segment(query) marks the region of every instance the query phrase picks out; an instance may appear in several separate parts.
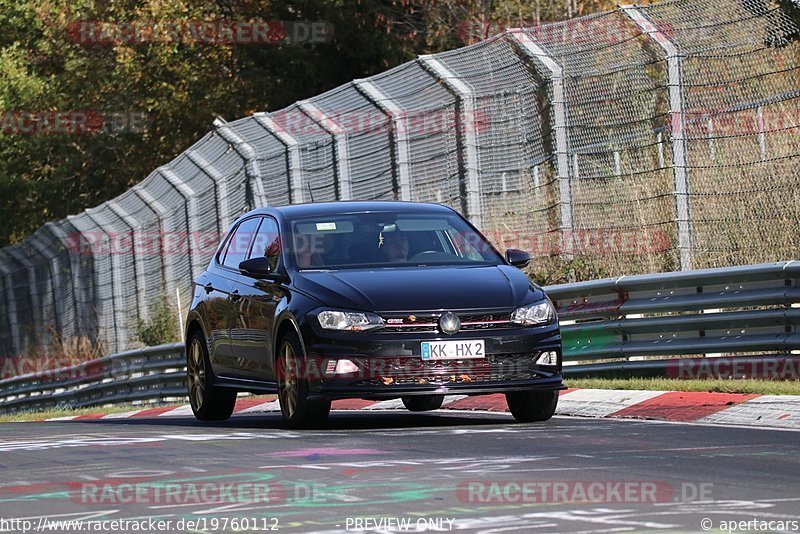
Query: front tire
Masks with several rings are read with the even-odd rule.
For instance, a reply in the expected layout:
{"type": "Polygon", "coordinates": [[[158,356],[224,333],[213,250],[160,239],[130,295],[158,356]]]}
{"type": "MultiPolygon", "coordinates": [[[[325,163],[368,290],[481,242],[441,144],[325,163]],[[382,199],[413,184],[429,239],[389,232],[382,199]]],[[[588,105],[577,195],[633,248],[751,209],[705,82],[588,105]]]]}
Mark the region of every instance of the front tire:
{"type": "Polygon", "coordinates": [[[519,422],[525,423],[549,420],[555,412],[557,406],[559,395],[559,390],[551,390],[541,391],[534,390],[527,391],[507,393],[506,398],[508,407],[514,418],[519,422]]]}
{"type": "Polygon", "coordinates": [[[313,428],[322,425],[327,420],[330,410],[331,404],[330,400],[308,400],[308,394],[309,390],[308,379],[302,376],[304,373],[301,367],[304,357],[300,342],[296,334],[292,332],[286,335],[280,343],[277,361],[278,379],[279,388],[278,395],[282,416],[290,428],[313,428]]]}
{"type": "Polygon", "coordinates": [[[200,331],[194,331],[187,344],[186,354],[187,360],[187,385],[191,408],[196,418],[202,421],[223,421],[228,419],[233,412],[236,400],[236,391],[216,387],[205,340],[200,331]]]}
{"type": "Polygon", "coordinates": [[[414,412],[418,412],[436,410],[441,407],[444,399],[444,395],[424,395],[422,396],[412,396],[402,397],[401,399],[407,410],[414,412]]]}

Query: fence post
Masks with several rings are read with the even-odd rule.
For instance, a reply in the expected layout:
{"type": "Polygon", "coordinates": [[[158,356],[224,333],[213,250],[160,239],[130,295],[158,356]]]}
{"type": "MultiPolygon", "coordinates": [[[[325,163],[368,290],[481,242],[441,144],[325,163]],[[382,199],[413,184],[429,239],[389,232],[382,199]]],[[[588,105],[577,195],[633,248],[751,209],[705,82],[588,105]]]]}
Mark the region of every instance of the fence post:
{"type": "Polygon", "coordinates": [[[53,222],[49,222],[44,225],[64,246],[69,259],[71,277],[72,279],[72,288],[73,304],[75,312],[75,320],[74,331],[77,336],[84,334],[83,329],[83,318],[81,314],[81,306],[79,305],[78,290],[81,278],[80,255],[82,252],[79,242],[75,248],[75,244],[70,242],[70,238],[62,228],[57,224],[53,222]]]}
{"type": "Polygon", "coordinates": [[[555,136],[556,168],[559,192],[561,247],[564,252],[563,256],[568,259],[573,258],[574,244],[574,226],[573,203],[569,150],[568,121],[564,75],[562,66],[526,32],[521,29],[511,29],[506,32],[519,46],[521,50],[528,58],[536,60],[547,69],[552,87],[553,128],[555,136]]]}
{"type": "MultiPolygon", "coordinates": [[[[36,282],[33,263],[30,260],[17,246],[7,247],[8,254],[18,262],[23,265],[27,272],[28,284],[28,291],[31,308],[31,317],[35,325],[37,319],[37,315],[41,310],[37,293],[36,292],[36,282]]],[[[36,325],[37,327],[42,325],[36,325]]]]}
{"type": "Polygon", "coordinates": [[[347,136],[345,131],[338,122],[330,117],[313,103],[307,100],[298,102],[298,108],[307,116],[329,134],[331,135],[334,141],[335,149],[335,163],[334,167],[336,175],[338,198],[340,200],[349,200],[352,198],[351,189],[351,181],[349,169],[349,157],[347,136]]]}
{"type": "Polygon", "coordinates": [[[114,327],[114,342],[111,350],[125,350],[128,341],[125,337],[127,332],[123,325],[127,324],[131,321],[124,314],[125,308],[122,304],[123,298],[122,291],[122,287],[125,282],[121,279],[121,268],[119,255],[114,249],[114,240],[112,235],[108,233],[108,228],[111,226],[107,219],[99,213],[95,213],[100,207],[85,210],[86,215],[98,228],[106,237],[108,241],[108,253],[111,258],[112,291],[111,298],[113,323],[114,327]]]}
{"type": "Polygon", "coordinates": [[[31,307],[31,318],[33,325],[37,332],[42,326],[42,321],[38,320],[42,317],[42,309],[40,303],[36,285],[35,265],[27,255],[17,246],[10,246],[7,250],[11,257],[25,267],[28,284],[28,290],[29,300],[31,307]]]}
{"type": "Polygon", "coordinates": [[[460,109],[461,143],[459,143],[461,150],[460,166],[466,189],[466,215],[474,226],[481,230],[483,223],[483,217],[481,196],[476,117],[476,107],[473,88],[445,66],[441,61],[430,55],[421,55],[419,59],[420,65],[430,74],[442,83],[456,98],[460,109]]]}
{"type": "MultiPolygon", "coordinates": [[[[97,232],[92,221],[85,221],[85,217],[81,214],[68,216],[67,221],[77,232],[78,247],[83,250],[85,240],[91,259],[91,273],[84,274],[82,269],[76,288],[76,292],[79,288],[81,303],[80,310],[82,323],[85,327],[85,334],[92,339],[96,344],[108,339],[111,330],[105,330],[104,318],[102,312],[107,311],[98,307],[108,296],[99,292],[99,280],[101,273],[99,266],[101,249],[97,244],[97,232]]],[[[81,265],[82,261],[78,259],[81,265]]]]}
{"type": "Polygon", "coordinates": [[[157,168],[157,172],[184,198],[185,204],[185,215],[187,223],[187,230],[189,234],[186,240],[189,258],[190,270],[190,275],[192,279],[205,269],[198,262],[198,258],[193,245],[193,239],[197,234],[197,223],[198,217],[197,210],[196,193],[193,188],[180,178],[176,173],[166,166],[157,168]]]}
{"type": "Polygon", "coordinates": [[[248,180],[251,198],[247,199],[251,208],[260,207],[269,205],[261,179],[257,161],[257,154],[254,148],[248,143],[223,120],[218,118],[213,121],[213,125],[216,131],[237,153],[244,161],[245,174],[248,180]]]}
{"type": "Polygon", "coordinates": [[[145,318],[148,314],[146,309],[145,296],[144,266],[142,259],[142,255],[138,249],[138,244],[141,243],[141,228],[136,219],[129,215],[116,201],[112,200],[106,203],[111,211],[121,219],[130,230],[131,234],[131,253],[133,256],[134,275],[134,280],[136,291],[137,311],[140,318],[145,318]]]}
{"type": "MultiPolygon", "coordinates": [[[[55,255],[47,255],[55,252],[46,245],[39,241],[38,233],[34,233],[28,240],[30,244],[47,264],[50,275],[51,287],[51,294],[49,295],[51,302],[53,314],[54,328],[60,337],[62,334],[61,315],[59,312],[59,305],[60,299],[56,298],[56,292],[60,287],[60,274],[55,255]]],[[[44,316],[44,309],[40,301],[40,307],[42,311],[42,323],[39,327],[44,326],[45,317],[44,316]]],[[[46,298],[46,295],[41,296],[46,298]]]]}
{"type": "Polygon", "coordinates": [[[190,150],[186,152],[187,158],[207,176],[213,180],[215,184],[217,220],[217,229],[220,236],[225,232],[230,221],[230,217],[228,207],[227,179],[220,171],[209,162],[196,150],[190,150]]]}
{"type": "Polygon", "coordinates": [[[757,108],[755,122],[756,120],[756,127],[758,131],[758,140],[759,146],[760,158],[762,162],[766,161],[767,157],[766,150],[766,142],[765,127],[763,113],[763,106],[759,105],[757,108]]]}
{"type": "Polygon", "coordinates": [[[267,113],[255,113],[254,117],[257,123],[277,139],[285,146],[287,154],[287,171],[289,182],[290,202],[296,204],[304,202],[304,197],[302,179],[302,172],[300,158],[299,143],[297,139],[283,129],[277,126],[271,116],[267,113]]]}
{"type": "Polygon", "coordinates": [[[692,270],[692,236],[689,193],[688,158],[688,148],[685,133],[685,118],[682,85],[682,56],[671,39],[656,27],[638,7],[631,5],[619,5],[620,9],[651,39],[657,43],[665,52],[668,70],[669,103],[670,109],[670,123],[672,135],[672,151],[676,206],[676,216],[681,270],[692,270]]]}
{"type": "Polygon", "coordinates": [[[411,189],[407,115],[401,106],[396,103],[376,86],[368,80],[355,80],[354,84],[357,90],[374,105],[390,118],[392,126],[391,132],[394,148],[394,163],[393,167],[394,179],[397,185],[399,199],[405,201],[411,201],[411,189]]]}
{"type": "Polygon", "coordinates": [[[0,271],[4,278],[6,304],[9,326],[11,334],[11,346],[12,354],[19,355],[22,349],[21,344],[15,293],[13,289],[13,282],[11,276],[13,271],[6,263],[3,257],[7,254],[7,250],[0,250],[0,271]]]}
{"type": "Polygon", "coordinates": [[[133,186],[133,192],[153,211],[156,216],[160,233],[159,239],[160,247],[160,254],[166,293],[168,295],[175,293],[176,284],[175,273],[173,258],[174,252],[168,252],[165,237],[165,227],[164,223],[169,215],[169,210],[157,200],[140,184],[133,186]]]}

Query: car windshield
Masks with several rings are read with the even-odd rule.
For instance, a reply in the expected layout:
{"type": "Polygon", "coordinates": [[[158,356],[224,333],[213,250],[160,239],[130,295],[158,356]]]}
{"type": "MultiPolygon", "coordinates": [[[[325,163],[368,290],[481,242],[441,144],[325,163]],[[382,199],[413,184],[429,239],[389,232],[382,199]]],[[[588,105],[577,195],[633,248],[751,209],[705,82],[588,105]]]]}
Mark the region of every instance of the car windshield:
{"type": "Polygon", "coordinates": [[[369,267],[448,265],[496,265],[502,263],[502,258],[490,243],[481,235],[474,230],[457,214],[437,213],[370,212],[366,213],[327,215],[299,218],[291,221],[291,235],[292,251],[296,264],[301,269],[355,269],[369,267]]]}

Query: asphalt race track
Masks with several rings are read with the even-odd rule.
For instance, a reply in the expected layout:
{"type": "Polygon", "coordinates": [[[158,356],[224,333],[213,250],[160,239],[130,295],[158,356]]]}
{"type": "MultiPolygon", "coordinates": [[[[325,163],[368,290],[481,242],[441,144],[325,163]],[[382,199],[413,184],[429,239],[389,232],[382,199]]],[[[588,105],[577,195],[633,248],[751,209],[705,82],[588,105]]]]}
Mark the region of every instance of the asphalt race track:
{"type": "MultiPolygon", "coordinates": [[[[0,518],[30,521],[28,528],[43,521],[92,520],[171,521],[170,531],[264,531],[305,532],[380,531],[589,532],[729,530],[732,521],[751,521],[749,530],[797,530],[800,523],[800,436],[799,432],[651,422],[558,417],[544,424],[518,425],[507,414],[438,412],[416,415],[399,412],[334,412],[327,430],[287,431],[277,415],[237,416],[223,424],[202,424],[189,417],[2,424],[0,442],[0,518]]],[[[129,523],[119,529],[136,533],[139,523],[129,523]]],[[[20,521],[11,527],[4,530],[24,531],[20,521]]]]}

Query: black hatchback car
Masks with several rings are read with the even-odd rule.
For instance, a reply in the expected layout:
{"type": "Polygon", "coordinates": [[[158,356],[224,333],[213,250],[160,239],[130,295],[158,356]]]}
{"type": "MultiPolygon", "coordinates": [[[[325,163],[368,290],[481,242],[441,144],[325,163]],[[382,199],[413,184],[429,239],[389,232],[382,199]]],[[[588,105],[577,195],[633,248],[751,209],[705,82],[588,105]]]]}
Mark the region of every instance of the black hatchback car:
{"type": "Polygon", "coordinates": [[[319,425],[328,415],[333,398],[400,399],[409,410],[422,411],[440,408],[445,395],[505,394],[511,414],[520,422],[543,421],[553,416],[562,384],[561,339],[557,317],[549,298],[519,269],[529,263],[528,253],[511,249],[503,256],[468,222],[452,209],[441,205],[403,202],[335,202],[255,209],[235,221],[208,266],[194,283],[193,299],[186,323],[188,384],[191,406],[198,420],[224,420],[232,414],[237,392],[277,393],[283,417],[293,427],[319,425]]]}

